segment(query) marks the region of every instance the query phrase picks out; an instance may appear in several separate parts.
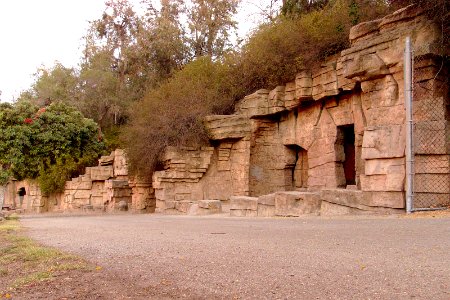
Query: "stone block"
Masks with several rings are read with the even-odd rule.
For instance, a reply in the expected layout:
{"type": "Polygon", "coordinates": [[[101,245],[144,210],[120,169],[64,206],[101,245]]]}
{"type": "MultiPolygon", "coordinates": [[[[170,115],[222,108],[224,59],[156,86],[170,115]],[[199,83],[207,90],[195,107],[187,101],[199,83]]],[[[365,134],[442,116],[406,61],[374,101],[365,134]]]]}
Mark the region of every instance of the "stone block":
{"type": "Polygon", "coordinates": [[[230,209],[233,210],[248,210],[257,211],[258,203],[258,199],[257,197],[237,196],[234,196],[230,197],[230,209]]]}
{"type": "Polygon", "coordinates": [[[114,180],[106,180],[105,183],[105,188],[115,189],[128,188],[129,186],[129,185],[128,181],[122,180],[116,180],[112,179],[114,180]]]}
{"type": "Polygon", "coordinates": [[[128,168],[126,156],[124,150],[120,149],[116,149],[113,153],[114,157],[113,167],[114,169],[114,176],[127,176],[128,174],[128,168]]]}
{"type": "Polygon", "coordinates": [[[257,216],[260,217],[271,217],[275,216],[275,207],[274,205],[270,205],[258,204],[257,216]]]}
{"type": "Polygon", "coordinates": [[[193,204],[193,202],[191,201],[176,201],[175,204],[175,209],[179,211],[184,213],[188,213],[188,212],[193,204]]]}
{"type": "Polygon", "coordinates": [[[81,182],[92,182],[91,177],[90,179],[90,175],[85,175],[87,174],[79,176],[81,178],[81,182]]]}
{"type": "Polygon", "coordinates": [[[415,5],[410,5],[396,11],[393,13],[386,16],[382,18],[380,23],[379,25],[380,29],[390,24],[396,23],[412,19],[423,13],[423,9],[415,5]]]}
{"type": "Polygon", "coordinates": [[[405,192],[363,192],[363,196],[361,199],[361,204],[368,206],[374,207],[379,206],[377,207],[398,208],[405,208],[405,192]]]}
{"type": "Polygon", "coordinates": [[[379,175],[370,175],[372,176],[360,175],[361,190],[365,191],[404,191],[405,178],[405,174],[397,174],[393,174],[379,175]]]}
{"type": "Polygon", "coordinates": [[[161,208],[168,209],[175,209],[177,201],[165,201],[165,205],[161,208]]]}
{"type": "Polygon", "coordinates": [[[91,191],[89,190],[76,190],[74,194],[74,196],[77,200],[78,199],[84,198],[89,199],[91,195],[91,191]]]}
{"type": "Polygon", "coordinates": [[[99,181],[103,180],[107,180],[113,177],[114,175],[113,170],[113,166],[111,165],[107,165],[109,166],[104,166],[92,167],[91,170],[91,179],[94,181],[98,180],[99,181]]]}
{"type": "Polygon", "coordinates": [[[73,189],[82,190],[88,190],[92,189],[92,181],[85,181],[81,180],[83,181],[73,184],[72,187],[73,189]]]}
{"type": "Polygon", "coordinates": [[[132,192],[131,188],[124,188],[122,189],[114,189],[112,194],[114,198],[115,197],[131,197],[132,193],[132,192]]]}
{"type": "Polygon", "coordinates": [[[268,102],[269,90],[261,89],[251,94],[246,96],[236,104],[236,111],[240,114],[249,117],[268,115],[269,113],[269,104],[268,102]]]}
{"type": "Polygon", "coordinates": [[[312,99],[312,86],[313,84],[312,79],[312,75],[310,70],[305,70],[297,74],[295,82],[295,95],[296,99],[299,99],[303,101],[312,99]]]}
{"type": "Polygon", "coordinates": [[[257,210],[241,209],[230,209],[230,216],[233,217],[257,217],[258,215],[258,214],[257,210]]]}
{"type": "Polygon", "coordinates": [[[95,207],[99,207],[103,206],[103,197],[101,196],[92,196],[91,199],[91,204],[95,207]]]}
{"type": "Polygon", "coordinates": [[[101,158],[97,161],[99,162],[99,166],[105,166],[112,165],[114,161],[114,153],[110,153],[112,154],[108,156],[101,156],[101,158]]]}
{"type": "Polygon", "coordinates": [[[342,206],[354,208],[361,210],[385,213],[394,212],[397,211],[392,209],[404,208],[404,192],[364,192],[357,190],[335,189],[328,189],[320,191],[321,198],[323,203],[324,201],[342,206]]]}
{"type": "Polygon", "coordinates": [[[357,54],[352,62],[348,64],[344,74],[345,77],[349,79],[354,79],[358,81],[366,81],[375,79],[383,77],[390,74],[390,71],[383,60],[375,53],[364,53],[360,54],[357,54]]]}
{"type": "Polygon", "coordinates": [[[349,207],[359,208],[361,204],[363,195],[362,191],[357,190],[335,189],[325,189],[320,192],[320,196],[323,201],[349,207]]]}
{"type": "Polygon", "coordinates": [[[329,216],[350,215],[356,215],[367,214],[371,214],[371,212],[369,211],[362,210],[354,207],[350,207],[337,204],[325,201],[322,201],[321,204],[320,215],[323,216],[329,216]]]}
{"type": "Polygon", "coordinates": [[[219,200],[200,200],[196,203],[198,204],[199,208],[208,209],[216,213],[220,213],[222,209],[221,201],[219,200]]]}
{"type": "Polygon", "coordinates": [[[264,195],[258,197],[258,204],[260,204],[270,206],[275,206],[275,193],[272,194],[264,195]]]}
{"type": "Polygon", "coordinates": [[[113,202],[118,203],[122,201],[124,201],[128,203],[131,203],[132,201],[132,197],[112,197],[113,202]]]}
{"type": "Polygon", "coordinates": [[[378,31],[380,23],[381,23],[381,19],[377,19],[377,20],[359,23],[359,24],[352,27],[351,26],[349,37],[350,41],[353,43],[358,39],[374,33],[378,31]]]}
{"type": "Polygon", "coordinates": [[[268,113],[276,113],[285,110],[284,100],[285,96],[285,86],[277,86],[277,87],[269,92],[268,99],[268,113]]]}
{"type": "Polygon", "coordinates": [[[85,175],[90,177],[91,171],[91,167],[86,167],[85,170],[85,175]]]}
{"type": "Polygon", "coordinates": [[[391,158],[404,157],[405,153],[405,125],[393,125],[391,126],[376,126],[366,127],[363,138],[362,151],[362,158],[365,159],[391,158]]]}
{"type": "Polygon", "coordinates": [[[293,191],[291,192],[277,192],[275,196],[275,214],[278,216],[299,216],[305,214],[316,214],[319,212],[321,199],[319,194],[310,192],[299,192],[293,191]]]}
{"type": "Polygon", "coordinates": [[[365,175],[370,175],[393,174],[405,174],[405,158],[394,158],[392,159],[376,159],[366,160],[364,165],[365,169],[365,175]]]}

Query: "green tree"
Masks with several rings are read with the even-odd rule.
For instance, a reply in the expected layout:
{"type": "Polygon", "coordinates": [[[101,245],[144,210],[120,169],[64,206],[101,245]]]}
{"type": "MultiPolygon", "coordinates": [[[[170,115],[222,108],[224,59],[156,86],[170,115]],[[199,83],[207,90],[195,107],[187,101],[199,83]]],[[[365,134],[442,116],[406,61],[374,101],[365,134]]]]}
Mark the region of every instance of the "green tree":
{"type": "Polygon", "coordinates": [[[195,57],[207,55],[214,57],[218,57],[222,56],[225,50],[231,46],[230,41],[230,35],[236,29],[237,23],[233,18],[234,14],[237,12],[237,8],[240,0],[192,0],[192,5],[187,7],[188,27],[189,31],[188,42],[192,50],[195,57]]]}
{"type": "Polygon", "coordinates": [[[78,86],[78,76],[77,71],[73,68],[66,68],[60,62],[55,62],[54,66],[49,68],[44,66],[40,67],[34,75],[34,82],[30,88],[20,94],[18,101],[31,101],[40,107],[55,101],[61,101],[70,105],[77,106],[78,86]]]}
{"type": "Polygon", "coordinates": [[[298,15],[308,13],[314,10],[320,9],[322,8],[330,2],[330,0],[283,0],[282,6],[281,9],[282,14],[286,16],[291,15],[298,15]]]}
{"type": "Polygon", "coordinates": [[[21,101],[14,104],[2,103],[0,107],[0,179],[2,183],[13,177],[19,180],[26,179],[37,179],[44,194],[63,190],[65,181],[78,174],[87,166],[95,164],[97,159],[104,149],[104,145],[99,134],[98,127],[94,121],[84,118],[80,112],[60,102],[56,102],[40,109],[35,105],[25,101],[21,101]]]}
{"type": "Polygon", "coordinates": [[[130,113],[130,122],[122,131],[121,137],[126,148],[131,173],[144,177],[149,177],[156,166],[165,147],[172,146],[189,145],[193,146],[206,143],[207,138],[202,121],[205,115],[226,113],[234,101],[234,89],[229,80],[229,67],[219,61],[214,61],[209,57],[202,57],[189,63],[180,71],[175,73],[173,77],[156,88],[149,91],[142,100],[133,104],[130,113]]]}

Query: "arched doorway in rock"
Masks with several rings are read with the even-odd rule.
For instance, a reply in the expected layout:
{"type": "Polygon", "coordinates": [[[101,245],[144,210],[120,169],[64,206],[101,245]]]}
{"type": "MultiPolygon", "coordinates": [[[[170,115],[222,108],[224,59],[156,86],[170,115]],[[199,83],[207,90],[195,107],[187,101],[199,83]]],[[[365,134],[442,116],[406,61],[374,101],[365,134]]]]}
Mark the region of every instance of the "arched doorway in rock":
{"type": "Polygon", "coordinates": [[[346,186],[352,185],[356,185],[356,158],[355,143],[355,139],[354,124],[349,124],[351,125],[338,126],[338,135],[336,141],[337,148],[335,149],[338,151],[343,151],[343,155],[344,159],[342,162],[343,171],[345,178],[345,182],[344,180],[346,186]]]}
{"type": "Polygon", "coordinates": [[[22,188],[19,188],[17,193],[19,197],[19,201],[21,207],[22,206],[24,198],[25,194],[26,196],[26,191],[25,187],[20,187],[22,188]]]}
{"type": "Polygon", "coordinates": [[[307,151],[301,147],[297,145],[286,145],[287,153],[287,161],[285,169],[285,176],[286,190],[298,190],[307,188],[308,176],[308,158],[307,151]]]}

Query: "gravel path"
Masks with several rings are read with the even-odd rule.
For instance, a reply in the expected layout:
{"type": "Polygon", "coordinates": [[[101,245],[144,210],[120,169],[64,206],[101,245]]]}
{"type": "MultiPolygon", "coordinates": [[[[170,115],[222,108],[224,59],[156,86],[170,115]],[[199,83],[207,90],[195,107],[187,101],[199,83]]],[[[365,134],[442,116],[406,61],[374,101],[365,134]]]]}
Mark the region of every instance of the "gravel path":
{"type": "Polygon", "coordinates": [[[117,215],[111,216],[55,217],[28,217],[21,220],[32,237],[45,244],[79,254],[148,290],[152,290],[154,295],[164,295],[169,298],[212,299],[218,298],[233,299],[450,299],[450,218],[428,219],[411,219],[398,217],[382,218],[301,218],[279,219],[145,215],[117,215]]]}

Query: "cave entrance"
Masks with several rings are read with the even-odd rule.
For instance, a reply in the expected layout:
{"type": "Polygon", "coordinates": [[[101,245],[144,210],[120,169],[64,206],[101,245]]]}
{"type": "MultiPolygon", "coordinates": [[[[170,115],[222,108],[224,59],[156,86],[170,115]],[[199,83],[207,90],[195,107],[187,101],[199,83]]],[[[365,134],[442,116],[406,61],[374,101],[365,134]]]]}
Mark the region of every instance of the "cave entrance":
{"type": "Polygon", "coordinates": [[[307,151],[301,147],[296,145],[287,145],[288,158],[288,162],[285,169],[286,173],[286,190],[295,190],[305,188],[307,188],[308,174],[308,162],[307,151]]]}
{"type": "Polygon", "coordinates": [[[338,126],[338,139],[342,144],[345,157],[343,164],[346,185],[356,185],[356,170],[355,147],[355,140],[354,125],[338,126]]]}
{"type": "Polygon", "coordinates": [[[26,195],[26,191],[24,187],[20,187],[22,188],[19,188],[17,193],[19,197],[19,202],[21,206],[23,203],[24,196],[26,195]]]}

